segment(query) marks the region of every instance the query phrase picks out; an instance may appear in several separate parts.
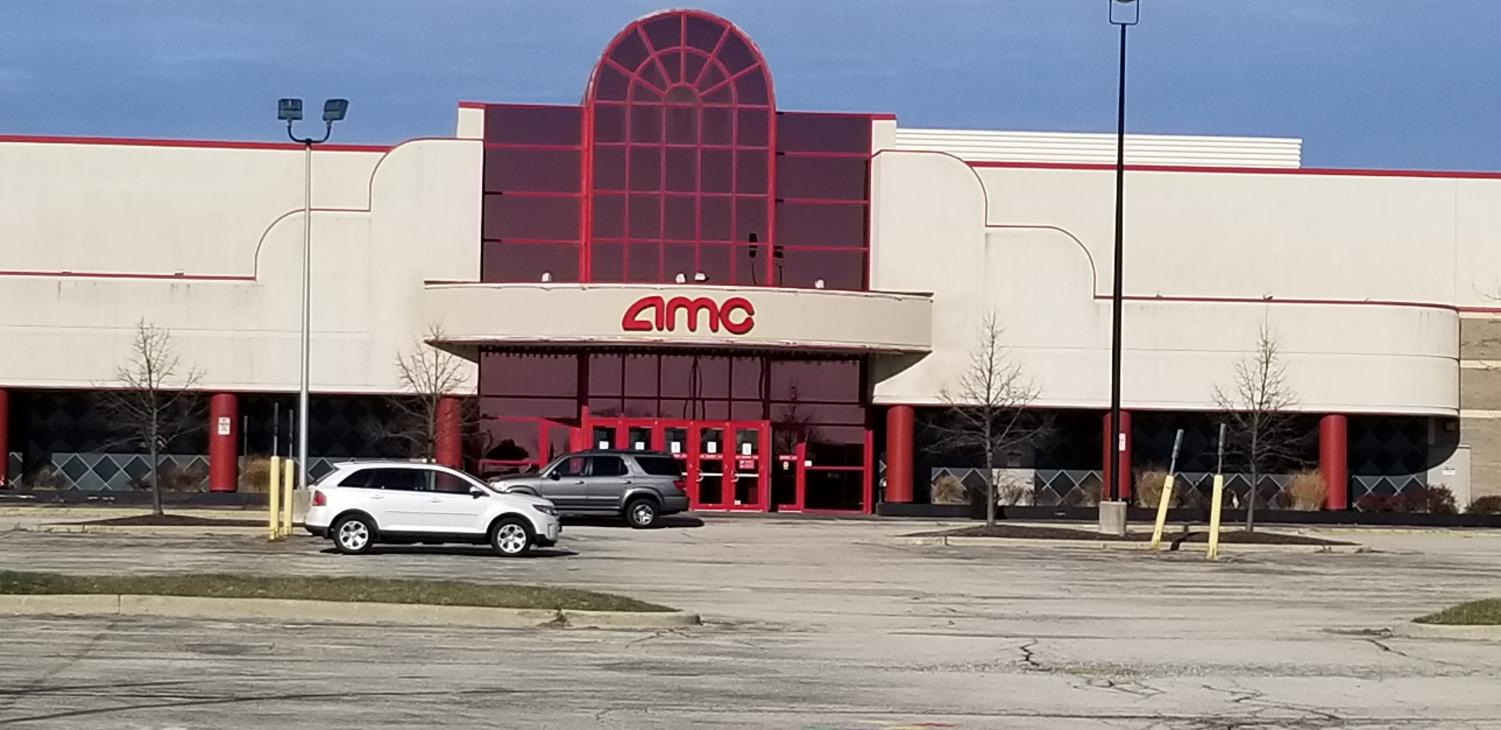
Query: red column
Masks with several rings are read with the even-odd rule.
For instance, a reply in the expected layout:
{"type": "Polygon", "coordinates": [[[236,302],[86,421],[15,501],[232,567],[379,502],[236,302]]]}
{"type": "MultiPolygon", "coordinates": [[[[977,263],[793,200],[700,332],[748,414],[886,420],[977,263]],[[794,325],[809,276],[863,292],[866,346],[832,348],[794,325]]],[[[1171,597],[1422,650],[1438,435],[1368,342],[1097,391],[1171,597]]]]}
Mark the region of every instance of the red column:
{"type": "Polygon", "coordinates": [[[1319,428],[1319,469],[1326,485],[1326,497],[1325,508],[1331,510],[1344,510],[1348,508],[1348,470],[1347,417],[1339,414],[1329,414],[1321,418],[1319,428]]]}
{"type": "Polygon", "coordinates": [[[9,459],[8,418],[9,414],[8,401],[8,391],[0,388],[0,489],[9,488],[11,484],[9,478],[9,459]]]}
{"type": "Polygon", "coordinates": [[[214,492],[233,492],[237,490],[238,467],[238,449],[240,430],[237,396],[231,393],[217,393],[210,398],[208,447],[209,453],[209,491],[214,492]]]}
{"type": "Polygon", "coordinates": [[[463,459],[461,433],[461,399],[455,396],[444,396],[439,398],[436,411],[435,438],[435,459],[438,464],[454,468],[462,468],[463,459]]]}
{"type": "Polygon", "coordinates": [[[914,412],[912,406],[902,405],[889,406],[887,411],[885,491],[884,503],[909,503],[913,501],[913,457],[914,435],[914,412]]]}
{"type": "MultiPolygon", "coordinates": [[[[1132,435],[1131,430],[1131,413],[1123,409],[1120,413],[1120,430],[1124,438],[1124,449],[1119,450],[1115,475],[1118,486],[1119,500],[1129,502],[1132,494],[1131,465],[1132,435]]],[[[1111,435],[1111,415],[1108,410],[1103,416],[1102,437],[1102,485],[1105,478],[1104,471],[1105,465],[1110,464],[1111,454],[1117,452],[1117,444],[1110,443],[1111,435]]],[[[1109,499],[1109,488],[1102,488],[1102,499],[1109,499]]]]}

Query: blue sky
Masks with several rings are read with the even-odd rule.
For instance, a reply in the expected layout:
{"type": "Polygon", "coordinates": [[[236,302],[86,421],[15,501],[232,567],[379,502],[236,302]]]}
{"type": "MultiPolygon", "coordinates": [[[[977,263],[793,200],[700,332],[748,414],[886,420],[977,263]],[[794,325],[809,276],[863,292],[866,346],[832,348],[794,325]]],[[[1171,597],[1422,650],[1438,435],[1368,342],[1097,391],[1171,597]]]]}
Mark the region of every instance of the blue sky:
{"type": "MultiPolygon", "coordinates": [[[[661,0],[301,0],[162,0],[158,1],[8,0],[0,4],[0,133],[278,140],[276,97],[350,97],[350,119],[336,130],[336,141],[377,143],[452,133],[457,99],[576,104],[595,56],[617,29],[635,17],[669,5],[661,0]]],[[[1304,165],[1501,170],[1501,1],[1484,0],[1143,0],[1142,23],[1132,30],[1128,127],[1137,132],[1296,136],[1304,139],[1304,165]]],[[[701,0],[696,6],[725,15],[743,28],[769,57],[780,108],[894,112],[906,126],[1081,131],[1113,131],[1116,39],[1104,0],[701,0]]]]}

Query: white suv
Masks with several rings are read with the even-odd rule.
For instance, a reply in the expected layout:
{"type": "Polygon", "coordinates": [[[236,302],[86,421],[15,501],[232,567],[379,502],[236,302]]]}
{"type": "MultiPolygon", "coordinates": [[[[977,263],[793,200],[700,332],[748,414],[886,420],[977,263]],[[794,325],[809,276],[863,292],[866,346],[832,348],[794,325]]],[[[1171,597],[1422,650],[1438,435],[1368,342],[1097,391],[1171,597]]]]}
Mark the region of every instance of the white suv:
{"type": "Polygon", "coordinates": [[[348,554],[366,553],[374,543],[429,543],[460,542],[491,545],[501,556],[521,556],[534,546],[549,547],[557,543],[561,529],[552,501],[534,496],[502,493],[461,471],[435,465],[406,462],[362,462],[341,464],[315,484],[304,526],[311,534],[331,539],[339,551],[348,554]]]}

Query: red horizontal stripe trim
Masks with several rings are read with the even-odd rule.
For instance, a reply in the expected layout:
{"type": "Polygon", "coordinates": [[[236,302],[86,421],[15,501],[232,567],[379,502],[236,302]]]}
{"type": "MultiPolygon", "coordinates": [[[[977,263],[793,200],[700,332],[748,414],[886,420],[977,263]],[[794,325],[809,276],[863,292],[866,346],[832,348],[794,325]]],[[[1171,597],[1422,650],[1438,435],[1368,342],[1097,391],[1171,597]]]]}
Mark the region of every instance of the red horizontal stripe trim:
{"type": "MultiPolygon", "coordinates": [[[[704,248],[733,248],[762,249],[768,242],[750,243],[732,240],[655,239],[623,239],[623,237],[610,237],[594,236],[591,242],[614,246],[622,245],[653,246],[663,242],[670,246],[704,246],[704,248]]],[[[832,251],[838,254],[863,254],[866,250],[866,245],[855,246],[823,245],[816,243],[809,245],[783,245],[779,243],[775,247],[787,251],[832,251]]],[[[496,243],[510,243],[513,239],[503,239],[496,243]]]]}
{"type": "Polygon", "coordinates": [[[488,102],[461,100],[459,106],[465,108],[530,108],[553,109],[582,109],[582,105],[558,104],[532,103],[488,102]]]}
{"type": "Polygon", "coordinates": [[[180,274],[109,272],[40,271],[0,270],[0,277],[65,278],[137,279],[142,280],[229,281],[254,281],[256,277],[247,275],[180,274]]]}
{"type": "MultiPolygon", "coordinates": [[[[1450,311],[1461,311],[1461,308],[1452,305],[1439,303],[1392,300],[1353,300],[1297,298],[1222,297],[1196,296],[1160,296],[1126,295],[1122,300],[1142,302],[1209,303],[1317,305],[1414,307],[1440,309],[1450,311]]],[[[1094,298],[1098,300],[1109,301],[1111,296],[1096,294],[1094,298]]]]}
{"type": "MultiPolygon", "coordinates": [[[[1337,168],[1283,168],[1227,166],[1137,165],[1126,165],[1127,171],[1275,175],[1291,175],[1428,178],[1467,179],[1501,179],[1501,172],[1475,171],[1405,170],[1385,169],[1337,168]]],[[[997,168],[1114,171],[1116,166],[1106,163],[1018,162],[995,161],[966,161],[969,166],[975,168],[997,168]]]]}
{"type": "MultiPolygon", "coordinates": [[[[190,148],[273,150],[302,150],[302,145],[289,142],[267,142],[249,141],[133,138],[12,135],[0,135],[0,143],[35,144],[59,144],[190,148]]],[[[390,145],[321,144],[314,147],[318,151],[355,152],[388,152],[394,147],[390,145]]]]}
{"type": "Polygon", "coordinates": [[[732,198],[765,200],[766,193],[753,193],[699,192],[666,190],[662,191],[653,190],[637,191],[630,191],[623,189],[616,189],[596,188],[592,193],[599,194],[621,196],[630,195],[634,197],[654,197],[661,195],[670,198],[714,198],[727,199],[732,198]]]}
{"type": "Polygon", "coordinates": [[[660,148],[679,149],[736,150],[757,151],[763,151],[767,149],[767,145],[755,145],[745,144],[739,145],[724,143],[702,143],[640,142],[618,142],[593,142],[594,149],[608,149],[623,150],[629,147],[638,149],[655,150],[660,148]]]}

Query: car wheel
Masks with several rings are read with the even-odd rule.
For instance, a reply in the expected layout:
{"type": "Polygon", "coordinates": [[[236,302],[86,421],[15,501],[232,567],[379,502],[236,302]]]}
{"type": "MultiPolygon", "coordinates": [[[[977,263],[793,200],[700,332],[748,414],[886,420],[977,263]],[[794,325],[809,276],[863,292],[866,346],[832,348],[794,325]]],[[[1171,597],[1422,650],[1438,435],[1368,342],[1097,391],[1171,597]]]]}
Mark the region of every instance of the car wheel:
{"type": "Polygon", "coordinates": [[[627,506],[625,512],[626,521],[634,528],[642,529],[651,527],[655,524],[659,511],[655,502],[646,498],[640,498],[630,502],[627,506]]]}
{"type": "Polygon", "coordinates": [[[367,552],[375,541],[375,530],[373,522],[367,517],[359,515],[353,515],[342,519],[334,526],[333,537],[336,548],[343,554],[361,554],[367,552]]]}
{"type": "Polygon", "coordinates": [[[490,541],[493,548],[500,555],[506,557],[515,557],[525,554],[531,547],[534,539],[531,527],[524,519],[517,517],[507,517],[496,522],[490,531],[490,541]]]}

